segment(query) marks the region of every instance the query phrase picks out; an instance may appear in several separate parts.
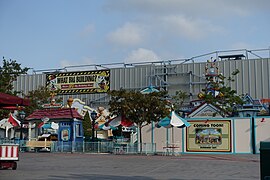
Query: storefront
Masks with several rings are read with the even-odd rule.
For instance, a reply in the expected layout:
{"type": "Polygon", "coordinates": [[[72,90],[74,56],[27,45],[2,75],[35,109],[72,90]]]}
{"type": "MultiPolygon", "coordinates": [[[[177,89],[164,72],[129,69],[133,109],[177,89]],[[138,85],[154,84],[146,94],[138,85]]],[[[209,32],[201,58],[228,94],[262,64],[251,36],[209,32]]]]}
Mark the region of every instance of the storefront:
{"type": "Polygon", "coordinates": [[[53,137],[52,141],[57,141],[68,146],[74,143],[83,141],[83,130],[82,123],[83,117],[73,108],[58,108],[56,109],[47,109],[37,110],[25,119],[29,122],[29,126],[35,126],[34,130],[29,128],[29,141],[42,141],[44,136],[49,135],[53,137]]]}

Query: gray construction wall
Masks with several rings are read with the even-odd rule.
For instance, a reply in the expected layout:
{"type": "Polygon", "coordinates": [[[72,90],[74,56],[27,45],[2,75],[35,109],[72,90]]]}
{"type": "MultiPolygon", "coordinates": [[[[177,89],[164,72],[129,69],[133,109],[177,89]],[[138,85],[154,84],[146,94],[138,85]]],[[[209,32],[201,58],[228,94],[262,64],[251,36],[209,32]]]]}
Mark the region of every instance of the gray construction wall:
{"type": "MultiPolygon", "coordinates": [[[[205,85],[204,77],[206,62],[195,62],[189,61],[184,63],[182,62],[164,62],[132,66],[128,67],[110,68],[110,90],[119,90],[119,88],[140,90],[150,85],[152,85],[168,91],[170,95],[175,95],[176,90],[181,90],[187,92],[190,96],[190,100],[197,99],[197,95],[205,85]]],[[[270,83],[269,74],[270,58],[261,58],[259,59],[225,60],[216,62],[217,67],[219,67],[219,71],[226,77],[229,77],[234,70],[239,69],[240,72],[233,82],[227,84],[236,90],[239,95],[248,93],[255,99],[270,98],[270,83]]],[[[14,84],[15,90],[22,91],[27,94],[29,91],[37,89],[40,86],[45,86],[46,82],[46,73],[37,74],[33,73],[33,74],[24,75],[20,76],[14,84]]],[[[106,106],[109,100],[109,98],[106,93],[98,93],[94,94],[82,94],[60,95],[63,99],[65,103],[70,96],[74,98],[78,98],[86,102],[87,105],[99,106],[101,105],[106,106]]]]}

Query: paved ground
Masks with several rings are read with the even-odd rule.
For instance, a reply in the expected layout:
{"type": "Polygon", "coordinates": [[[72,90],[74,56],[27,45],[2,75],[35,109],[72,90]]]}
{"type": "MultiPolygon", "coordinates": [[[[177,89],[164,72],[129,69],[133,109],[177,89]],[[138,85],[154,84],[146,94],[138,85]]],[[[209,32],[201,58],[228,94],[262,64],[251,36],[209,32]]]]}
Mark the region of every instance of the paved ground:
{"type": "Polygon", "coordinates": [[[108,179],[116,179],[114,180],[125,179],[133,180],[140,179],[146,180],[159,179],[198,179],[202,180],[217,179],[226,179],[231,180],[246,179],[260,179],[260,166],[259,155],[183,155],[178,157],[172,156],[151,156],[129,155],[94,154],[46,153],[22,153],[21,152],[17,170],[0,170],[0,180],[25,180],[36,179],[40,180],[85,179],[108,179]]]}

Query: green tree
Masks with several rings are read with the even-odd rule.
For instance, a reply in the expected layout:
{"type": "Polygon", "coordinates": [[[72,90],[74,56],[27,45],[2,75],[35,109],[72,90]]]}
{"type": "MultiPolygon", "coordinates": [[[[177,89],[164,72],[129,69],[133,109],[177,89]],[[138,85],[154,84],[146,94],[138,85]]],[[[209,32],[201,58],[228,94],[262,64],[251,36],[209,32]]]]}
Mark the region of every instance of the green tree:
{"type": "MultiPolygon", "coordinates": [[[[17,77],[23,74],[26,74],[29,69],[30,68],[25,67],[23,68],[22,69],[21,64],[17,63],[16,60],[6,60],[3,56],[3,64],[4,65],[0,66],[0,92],[7,93],[7,94],[16,95],[22,92],[14,91],[13,82],[17,80],[17,77]]],[[[7,110],[0,109],[0,119],[6,118],[10,112],[11,111],[7,110]]]]}
{"type": "Polygon", "coordinates": [[[21,65],[22,64],[17,63],[16,60],[6,60],[4,57],[3,60],[3,66],[0,66],[0,75],[1,73],[0,82],[0,92],[6,93],[9,94],[18,95],[16,94],[21,92],[15,92],[13,91],[14,87],[13,86],[13,82],[17,80],[17,77],[23,74],[27,74],[27,71],[30,69],[26,67],[22,68],[21,65]]]}
{"type": "Polygon", "coordinates": [[[242,100],[241,96],[237,95],[237,92],[227,85],[231,82],[234,82],[234,77],[240,72],[237,68],[234,72],[232,72],[231,76],[227,78],[221,74],[218,75],[218,79],[217,81],[213,81],[210,77],[206,78],[206,79],[208,83],[206,88],[201,90],[203,91],[198,95],[200,99],[202,99],[208,103],[210,103],[217,106],[222,110],[219,112],[225,116],[227,115],[231,115],[234,113],[235,109],[234,110],[235,105],[239,105],[243,104],[243,100],[242,100]]]}
{"type": "MultiPolygon", "coordinates": [[[[41,86],[37,89],[30,91],[25,95],[24,96],[28,98],[30,101],[31,106],[25,107],[25,111],[28,115],[32,113],[34,110],[38,109],[42,109],[42,105],[45,104],[47,104],[51,102],[51,99],[53,95],[52,93],[54,93],[55,96],[57,94],[54,92],[49,91],[46,87],[42,86],[41,86]]],[[[58,103],[62,103],[62,98],[55,98],[55,102],[58,103]]]]}
{"type": "Polygon", "coordinates": [[[188,92],[185,92],[181,90],[177,91],[176,90],[175,96],[172,97],[173,101],[173,105],[175,110],[176,110],[180,109],[183,105],[183,104],[188,97],[189,97],[187,93],[188,92]]]}
{"type": "Polygon", "coordinates": [[[139,138],[140,148],[140,152],[142,152],[142,128],[148,125],[152,122],[157,122],[161,119],[169,115],[168,103],[169,102],[162,98],[168,93],[166,92],[155,92],[147,94],[143,94],[139,92],[135,91],[128,91],[122,89],[118,91],[114,90],[109,92],[111,99],[109,103],[110,107],[109,110],[112,116],[114,115],[119,116],[123,116],[127,119],[136,124],[139,130],[140,140],[139,138]]]}
{"type": "Polygon", "coordinates": [[[91,120],[89,116],[89,112],[87,111],[84,117],[84,119],[82,123],[83,125],[85,140],[90,140],[92,135],[92,124],[91,120]]]}

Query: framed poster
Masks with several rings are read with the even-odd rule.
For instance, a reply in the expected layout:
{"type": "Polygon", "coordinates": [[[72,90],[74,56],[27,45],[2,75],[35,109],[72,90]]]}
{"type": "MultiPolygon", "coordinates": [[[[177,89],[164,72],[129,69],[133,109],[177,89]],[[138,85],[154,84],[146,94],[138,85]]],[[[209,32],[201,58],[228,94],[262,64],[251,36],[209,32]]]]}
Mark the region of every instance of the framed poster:
{"type": "Polygon", "coordinates": [[[63,129],[61,132],[61,139],[64,141],[68,141],[69,139],[69,129],[63,129]]]}
{"type": "Polygon", "coordinates": [[[188,122],[192,125],[186,129],[186,151],[189,152],[231,152],[231,121],[229,120],[209,120],[207,121],[203,120],[199,120],[197,121],[190,121],[188,122]]]}

